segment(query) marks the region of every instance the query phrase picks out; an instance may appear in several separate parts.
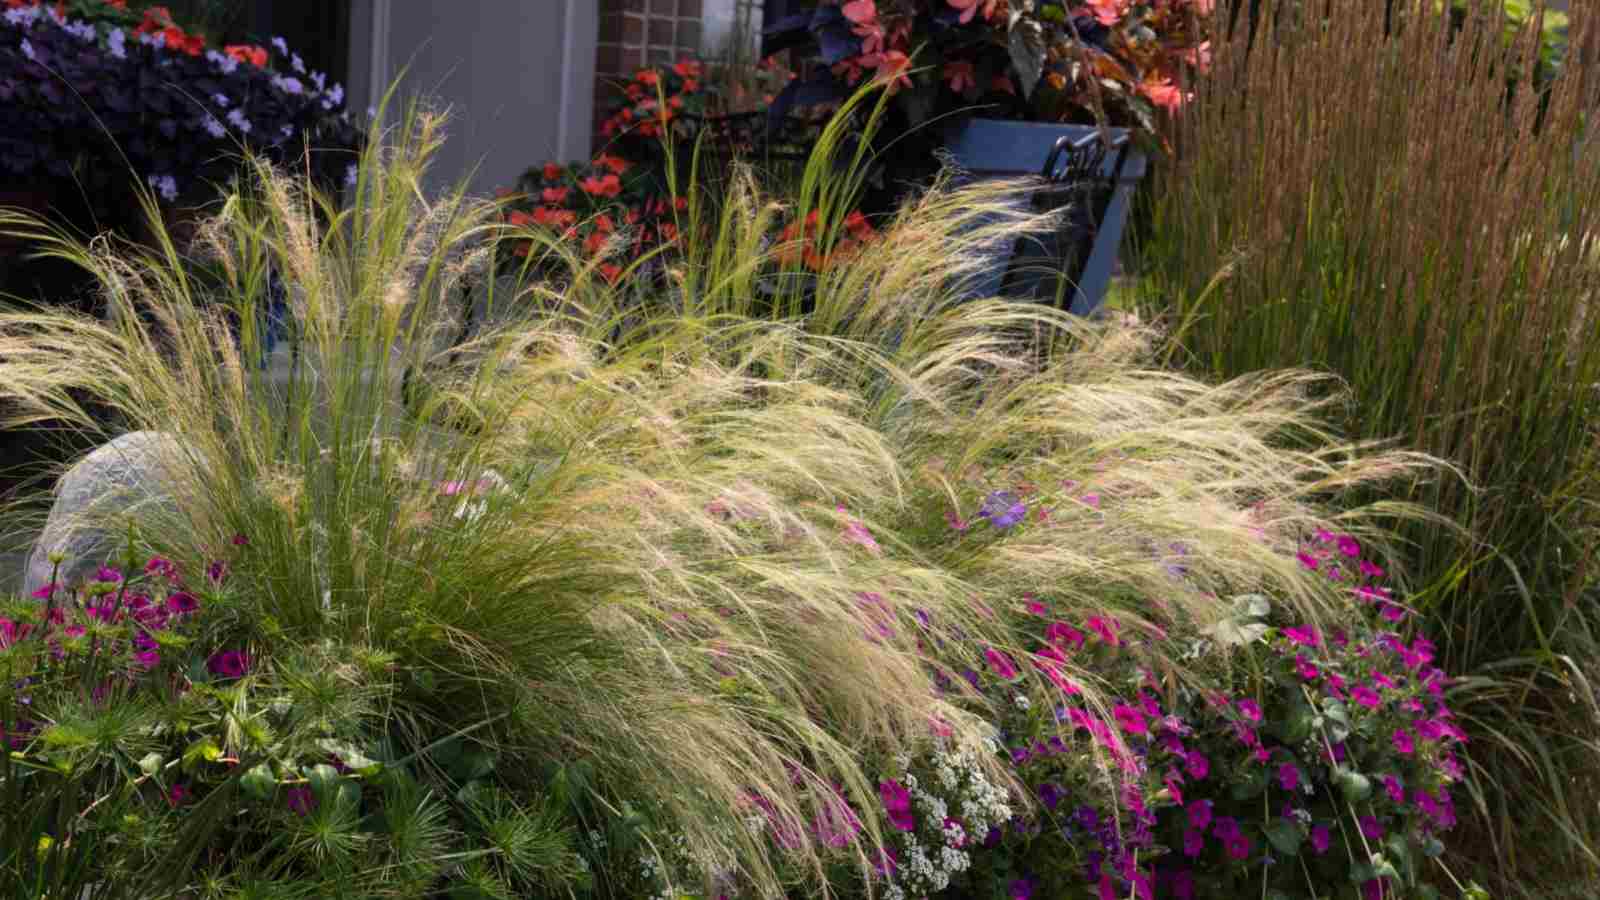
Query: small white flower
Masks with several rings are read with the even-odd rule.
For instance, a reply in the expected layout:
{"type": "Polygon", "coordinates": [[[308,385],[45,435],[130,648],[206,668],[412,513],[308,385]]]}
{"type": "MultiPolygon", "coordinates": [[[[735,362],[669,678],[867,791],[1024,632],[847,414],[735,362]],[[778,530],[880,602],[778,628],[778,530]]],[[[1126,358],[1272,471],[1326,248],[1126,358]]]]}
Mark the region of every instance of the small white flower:
{"type": "Polygon", "coordinates": [[[227,121],[242,133],[248,134],[252,129],[252,125],[240,110],[236,108],[227,113],[227,121]]]}
{"type": "Polygon", "coordinates": [[[212,95],[212,100],[218,107],[227,108],[231,105],[231,100],[224,94],[219,93],[212,95]]]}
{"type": "Polygon", "coordinates": [[[305,66],[301,57],[297,54],[291,54],[291,66],[293,70],[302,74],[306,72],[305,66]]]}
{"type": "Polygon", "coordinates": [[[324,108],[330,110],[338,106],[344,102],[344,88],[341,84],[336,83],[327,93],[323,99],[322,104],[324,108]]]}
{"type": "Polygon", "coordinates": [[[98,32],[94,25],[84,22],[75,22],[64,25],[64,30],[81,41],[88,42],[94,42],[98,37],[98,32]]]}
{"type": "Polygon", "coordinates": [[[344,181],[345,186],[350,187],[356,185],[358,178],[358,165],[352,162],[347,168],[344,181]]]}
{"type": "Polygon", "coordinates": [[[226,135],[226,129],[222,122],[212,115],[207,114],[204,118],[202,124],[205,130],[214,138],[220,139],[226,135]]]}
{"type": "Polygon", "coordinates": [[[121,59],[126,59],[126,34],[120,27],[109,31],[107,38],[109,51],[114,58],[121,59]]]}
{"type": "Polygon", "coordinates": [[[1019,694],[1014,697],[1014,704],[1020,709],[1025,711],[1029,709],[1031,705],[1031,700],[1025,695],[1019,694]]]}

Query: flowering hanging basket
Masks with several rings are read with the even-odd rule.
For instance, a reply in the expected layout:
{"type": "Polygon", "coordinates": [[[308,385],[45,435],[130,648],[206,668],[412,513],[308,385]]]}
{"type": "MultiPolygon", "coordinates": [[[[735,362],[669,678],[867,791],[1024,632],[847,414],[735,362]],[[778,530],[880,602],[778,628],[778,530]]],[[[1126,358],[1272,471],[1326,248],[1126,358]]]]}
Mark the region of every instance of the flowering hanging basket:
{"type": "Polygon", "coordinates": [[[299,163],[308,155],[313,174],[334,184],[353,167],[360,134],[345,110],[343,88],[308,68],[280,37],[269,47],[245,46],[207,47],[204,38],[185,31],[159,6],[138,16],[110,1],[86,18],[68,18],[60,7],[10,2],[0,21],[0,172],[16,181],[70,179],[89,192],[111,191],[117,197],[134,176],[170,202],[205,180],[206,172],[246,148],[277,163],[299,163]]]}

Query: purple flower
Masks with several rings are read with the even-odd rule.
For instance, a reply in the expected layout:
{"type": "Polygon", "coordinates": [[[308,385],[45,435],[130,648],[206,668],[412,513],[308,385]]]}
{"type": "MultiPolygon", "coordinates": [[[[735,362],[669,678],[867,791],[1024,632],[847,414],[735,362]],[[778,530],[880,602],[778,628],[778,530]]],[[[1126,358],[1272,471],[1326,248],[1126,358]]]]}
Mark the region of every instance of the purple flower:
{"type": "Polygon", "coordinates": [[[166,793],[166,798],[170,806],[176,807],[182,805],[192,798],[192,792],[185,785],[178,783],[174,783],[166,793]]]}
{"type": "Polygon", "coordinates": [[[145,567],[145,573],[150,576],[171,579],[175,579],[178,573],[176,565],[171,561],[161,557],[154,557],[148,561],[145,567]]]}
{"type": "Polygon", "coordinates": [[[1050,810],[1054,810],[1059,804],[1063,795],[1060,789],[1054,783],[1045,783],[1038,788],[1038,795],[1042,803],[1050,810]]]}
{"type": "Polygon", "coordinates": [[[1224,841],[1224,848],[1231,859],[1238,861],[1246,860],[1249,856],[1251,847],[1249,839],[1242,834],[1237,835],[1224,841]]]}
{"type": "Polygon", "coordinates": [[[1009,900],[1031,900],[1034,888],[1032,880],[1027,878],[1011,880],[1008,889],[1009,900]]]}
{"type": "Polygon", "coordinates": [[[286,792],[286,800],[288,808],[293,812],[303,817],[309,814],[317,807],[317,801],[315,795],[307,785],[297,785],[288,788],[286,792]]]}
{"type": "Polygon", "coordinates": [[[1396,804],[1403,804],[1405,797],[1405,793],[1402,785],[1396,776],[1391,774],[1384,776],[1382,780],[1386,792],[1389,798],[1396,804]]]}
{"type": "Polygon", "coordinates": [[[105,566],[101,566],[96,573],[95,580],[100,582],[115,583],[120,583],[123,579],[122,573],[116,568],[105,566]]]}
{"type": "Polygon", "coordinates": [[[1298,769],[1292,763],[1285,763],[1280,765],[1278,772],[1278,778],[1281,788],[1287,791],[1292,791],[1298,786],[1300,778],[1298,769]]]}
{"type": "Polygon", "coordinates": [[[1216,817],[1213,823],[1212,832],[1219,840],[1228,841],[1242,836],[1237,820],[1231,817],[1216,817]]]}
{"type": "Polygon", "coordinates": [[[1318,824],[1313,826],[1310,831],[1310,841],[1314,850],[1318,855],[1322,855],[1329,849],[1331,836],[1329,830],[1326,826],[1318,824]]]}
{"type": "Polygon", "coordinates": [[[194,613],[199,607],[198,599],[191,593],[184,591],[174,593],[167,598],[165,605],[167,610],[178,615],[185,615],[194,613]]]}
{"type": "Polygon", "coordinates": [[[1187,805],[1186,809],[1189,825],[1202,833],[1212,821],[1212,800],[1196,800],[1187,805]]]}
{"type": "Polygon", "coordinates": [[[1196,857],[1202,852],[1204,844],[1203,831],[1193,828],[1186,830],[1183,836],[1183,853],[1190,858],[1196,857]]]}
{"type": "Polygon", "coordinates": [[[58,583],[52,582],[40,586],[33,591],[30,596],[34,599],[49,600],[54,593],[60,586],[58,583]]]}
{"type": "Polygon", "coordinates": [[[1017,495],[1009,491],[997,491],[989,494],[978,511],[978,515],[987,520],[996,529],[1005,530],[1024,520],[1027,514],[1027,506],[1017,495]]]}
{"type": "Polygon", "coordinates": [[[1205,779],[1209,773],[1209,760],[1198,751],[1188,751],[1185,755],[1185,769],[1190,778],[1196,780],[1205,779]]]}
{"type": "Polygon", "coordinates": [[[905,787],[895,780],[880,781],[880,795],[891,824],[899,830],[909,832],[914,830],[915,822],[911,810],[911,801],[909,793],[905,787]]]}
{"type": "Polygon", "coordinates": [[[1258,704],[1253,699],[1245,698],[1237,701],[1236,705],[1245,718],[1254,723],[1259,723],[1262,719],[1262,712],[1258,704]]]}
{"type": "Polygon", "coordinates": [[[250,664],[250,659],[243,651],[230,650],[216,653],[208,659],[207,666],[208,670],[219,677],[230,679],[240,678],[249,672],[250,664]]]}

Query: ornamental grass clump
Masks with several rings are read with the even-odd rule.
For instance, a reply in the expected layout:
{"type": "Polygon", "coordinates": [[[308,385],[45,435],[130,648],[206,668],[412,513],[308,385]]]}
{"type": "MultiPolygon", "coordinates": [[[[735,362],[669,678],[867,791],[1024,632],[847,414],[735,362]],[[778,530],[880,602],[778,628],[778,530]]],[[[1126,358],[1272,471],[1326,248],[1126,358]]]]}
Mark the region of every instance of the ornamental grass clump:
{"type": "MultiPolygon", "coordinates": [[[[378,809],[364,787],[317,833],[295,832],[288,849],[326,860],[349,895],[458,890],[494,896],[582,893],[605,896],[818,894],[893,878],[893,841],[919,801],[897,778],[930,753],[959,768],[974,831],[1035,803],[1006,764],[969,669],[1017,679],[1036,709],[1052,709],[1069,688],[1087,722],[1122,722],[1115,677],[1082,660],[1045,654],[1012,613],[1024,591],[1048,591],[1053,614],[1122,640],[1229,627],[1235,613],[1220,597],[1267,591],[1295,622],[1332,629],[1352,613],[1349,590],[1309,572],[1294,556],[1303,535],[1334,526],[1384,552],[1382,525],[1418,513],[1400,505],[1336,508],[1352,489],[1432,471],[1427,459],[1344,444],[1323,428],[1322,380],[1292,372],[1208,385],[1158,368],[1153,332],[1087,324],[1043,307],[960,302],[986,249],[1044,222],[1010,213],[1001,188],[936,186],[838,265],[815,272],[781,262],[770,224],[817,210],[817,235],[842,234],[854,184],[818,161],[794,203],[775,202],[744,176],[713,215],[688,191],[679,255],[663,261],[664,285],[598,276],[599,260],[574,257],[561,283],[490,277],[498,242],[533,241],[526,275],[542,253],[574,253],[556,237],[501,224],[496,203],[420,191],[442,120],[415,109],[364,155],[350,207],[264,164],[226,197],[188,254],[167,240],[154,251],[76,242],[18,215],[2,223],[93,273],[111,313],[105,320],[29,310],[0,313],[0,389],[10,423],[53,419],[96,434],[137,428],[173,434],[181,448],[162,460],[173,501],[135,512],[136,535],[181,573],[206,572],[226,546],[232,655],[211,659],[205,677],[247,675],[284,646],[366,646],[394,664],[365,758],[379,771],[406,767],[460,829],[480,821],[490,852],[446,855],[405,885],[396,866],[368,865],[370,838],[346,820],[378,809]],[[267,315],[275,281],[287,285],[285,322],[267,315]],[[85,398],[116,415],[113,426],[85,411],[85,398]],[[271,327],[288,335],[269,358],[271,327]]],[[[1088,791],[1121,791],[1121,744],[1081,742],[1066,724],[1088,791]]],[[[1175,683],[1230,669],[1228,652],[1198,660],[1163,651],[1140,658],[1175,683]]],[[[298,872],[263,848],[260,869],[231,873],[263,889],[298,872]]],[[[282,669],[285,678],[317,679],[327,661],[282,669]]],[[[271,753],[271,737],[240,729],[245,749],[271,753]]],[[[124,532],[128,516],[104,515],[98,525],[124,532]]],[[[296,793],[290,812],[326,808],[296,793]]],[[[179,860],[173,883],[195,883],[179,860]]]]}
{"type": "Polygon", "coordinates": [[[1236,6],[1237,27],[1214,40],[1211,75],[1192,84],[1195,98],[1175,127],[1176,158],[1151,195],[1152,223],[1146,254],[1151,301],[1174,323],[1182,354],[1195,368],[1226,377],[1292,364],[1327,370],[1347,381],[1355,401],[1342,422],[1352,435],[1400,441],[1449,461],[1466,476],[1421,484],[1408,495],[1463,524],[1461,533],[1422,523],[1403,529],[1416,601],[1447,669],[1471,676],[1456,708],[1483,723],[1484,737],[1469,754],[1486,791],[1474,809],[1483,861],[1502,868],[1512,883],[1522,871],[1589,884],[1599,863],[1600,808],[1587,801],[1600,757],[1600,714],[1595,701],[1595,508],[1600,495],[1593,414],[1600,375],[1595,238],[1600,156],[1590,122],[1599,97],[1591,18],[1574,16],[1567,60],[1548,83],[1520,77],[1541,46],[1534,21],[1505,44],[1497,4],[1471,4],[1452,20],[1432,3],[1351,1],[1320,5],[1268,3],[1236,6]]]}

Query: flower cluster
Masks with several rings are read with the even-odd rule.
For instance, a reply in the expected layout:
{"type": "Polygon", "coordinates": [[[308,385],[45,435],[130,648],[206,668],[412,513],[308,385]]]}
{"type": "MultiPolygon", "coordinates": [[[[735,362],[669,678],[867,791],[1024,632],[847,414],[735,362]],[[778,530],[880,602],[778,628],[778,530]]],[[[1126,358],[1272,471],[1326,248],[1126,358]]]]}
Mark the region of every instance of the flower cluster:
{"type": "Polygon", "coordinates": [[[174,201],[242,144],[276,162],[296,161],[309,145],[318,176],[334,184],[348,175],[360,137],[344,106],[344,89],[313,70],[279,38],[268,47],[242,45],[208,48],[205,38],[182,28],[163,7],[151,7],[140,17],[111,2],[87,18],[68,18],[61,7],[9,0],[0,27],[0,167],[18,176],[63,176],[76,170],[109,183],[128,165],[166,200],[174,201]]]}
{"type": "Polygon", "coordinates": [[[895,760],[894,775],[881,781],[879,787],[884,813],[891,828],[890,846],[885,849],[881,874],[887,883],[887,896],[920,897],[943,891],[971,867],[972,853],[1014,817],[1010,792],[989,776],[974,749],[956,746],[944,739],[936,739],[925,756],[914,758],[906,754],[895,760]]]}
{"type": "Polygon", "coordinates": [[[838,98],[870,76],[894,91],[912,126],[952,111],[981,104],[989,116],[1051,122],[1085,122],[1104,115],[1113,123],[1155,130],[1155,109],[1175,110],[1184,102],[1183,79],[1207,65],[1206,19],[1212,11],[1212,0],[1050,0],[1026,4],[1005,0],[842,0],[788,17],[768,29],[776,47],[811,46],[823,67],[816,78],[796,85],[776,102],[781,110],[799,98],[830,91],[838,98]]]}

